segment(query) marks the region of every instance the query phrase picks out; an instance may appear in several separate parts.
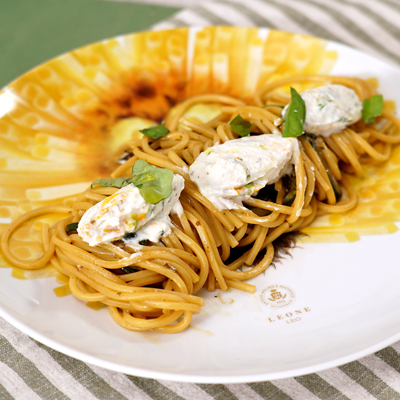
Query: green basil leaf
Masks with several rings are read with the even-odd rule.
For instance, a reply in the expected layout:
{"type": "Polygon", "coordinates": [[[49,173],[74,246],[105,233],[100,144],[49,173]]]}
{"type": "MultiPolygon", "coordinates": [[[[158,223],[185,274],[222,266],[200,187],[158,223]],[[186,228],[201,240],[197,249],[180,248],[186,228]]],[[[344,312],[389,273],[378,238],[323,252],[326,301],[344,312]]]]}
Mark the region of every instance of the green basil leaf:
{"type": "Polygon", "coordinates": [[[73,232],[73,231],[77,231],[78,227],[78,223],[76,222],[77,223],[72,223],[67,225],[65,229],[66,233],[73,232]]]}
{"type": "Polygon", "coordinates": [[[144,135],[156,140],[166,135],[170,132],[169,129],[162,124],[160,125],[159,125],[154,124],[150,127],[139,131],[144,134],[144,135]]]}
{"type": "Polygon", "coordinates": [[[172,194],[172,189],[173,171],[168,169],[155,167],[142,160],[137,160],[133,166],[132,171],[132,183],[137,187],[138,187],[142,196],[148,203],[157,204],[168,197],[172,194]]]}
{"type": "Polygon", "coordinates": [[[284,106],[276,104],[268,104],[270,105],[265,105],[260,108],[264,108],[273,107],[278,107],[283,109],[284,107],[284,106]]]}
{"type": "Polygon", "coordinates": [[[383,99],[382,95],[375,95],[370,98],[371,99],[366,99],[363,101],[362,116],[363,119],[366,124],[373,124],[374,122],[374,117],[380,116],[382,114],[383,106],[383,99]]]}
{"type": "Polygon", "coordinates": [[[99,185],[103,187],[112,187],[121,188],[130,184],[133,183],[132,178],[126,178],[120,177],[115,179],[111,178],[105,179],[101,179],[95,180],[91,185],[91,189],[95,185],[99,185]]]}
{"type": "Polygon", "coordinates": [[[296,137],[302,135],[304,132],[303,127],[305,119],[306,111],[305,105],[304,101],[295,89],[291,87],[291,102],[288,107],[285,114],[285,124],[284,129],[282,135],[284,137],[296,137]]]}
{"type": "Polygon", "coordinates": [[[130,184],[134,184],[139,190],[142,196],[148,203],[157,204],[172,194],[172,187],[173,171],[167,169],[155,167],[142,160],[139,160],[133,165],[132,172],[133,177],[127,178],[122,177],[114,179],[111,178],[107,179],[102,179],[96,180],[92,183],[91,188],[95,185],[99,185],[103,187],[112,187],[121,188],[130,184]]]}
{"type": "Polygon", "coordinates": [[[249,136],[250,134],[251,129],[253,126],[251,123],[245,120],[239,115],[238,115],[230,122],[230,126],[235,133],[242,137],[249,136]]]}

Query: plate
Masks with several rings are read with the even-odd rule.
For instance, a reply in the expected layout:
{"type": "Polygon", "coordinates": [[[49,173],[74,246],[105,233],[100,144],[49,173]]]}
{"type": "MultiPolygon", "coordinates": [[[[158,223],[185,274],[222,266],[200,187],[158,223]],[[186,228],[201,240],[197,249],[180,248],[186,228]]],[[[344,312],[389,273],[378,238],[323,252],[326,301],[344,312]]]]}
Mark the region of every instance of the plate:
{"type": "MultiPolygon", "coordinates": [[[[398,147],[387,163],[377,170],[368,169],[362,179],[355,180],[360,202],[355,211],[342,216],[322,218],[312,225],[288,257],[251,282],[258,286],[254,295],[237,291],[202,293],[206,301],[204,311],[194,317],[191,328],[177,335],[128,332],[113,322],[106,309],[94,311],[68,294],[67,284],[49,268],[33,272],[11,269],[1,255],[0,315],[19,329],[42,343],[75,358],[116,371],[149,378],[208,383],[232,383],[261,381],[302,375],[346,363],[379,350],[400,339],[399,251],[400,189],[400,152],[398,147]]],[[[67,53],[32,70],[0,91],[0,214],[1,230],[9,220],[30,209],[56,201],[67,204],[94,179],[107,171],[107,148],[118,146],[114,128],[123,118],[132,118],[132,110],[141,117],[159,120],[172,103],[187,96],[212,91],[248,98],[264,81],[297,74],[329,74],[372,78],[386,98],[400,103],[400,71],[376,58],[342,45],[316,38],[258,28],[212,27],[208,28],[186,28],[160,32],[145,32],[109,39],[67,53]]],[[[41,254],[40,246],[34,244],[41,224],[37,222],[20,230],[13,243],[19,256],[27,258],[41,254]]]]}

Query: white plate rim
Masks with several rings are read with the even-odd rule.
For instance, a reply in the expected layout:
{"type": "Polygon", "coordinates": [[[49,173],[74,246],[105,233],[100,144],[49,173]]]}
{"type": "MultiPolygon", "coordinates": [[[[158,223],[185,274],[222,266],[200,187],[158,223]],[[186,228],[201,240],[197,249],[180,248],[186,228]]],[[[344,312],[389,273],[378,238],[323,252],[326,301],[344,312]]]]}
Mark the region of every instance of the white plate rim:
{"type": "MultiPolygon", "coordinates": [[[[0,316],[17,329],[43,344],[53,349],[78,360],[121,373],[153,379],[192,383],[220,384],[243,383],[247,383],[289,378],[309,374],[336,367],[354,361],[383,349],[400,340],[400,331],[396,334],[386,339],[359,351],[324,362],[305,367],[272,373],[245,375],[213,376],[189,375],[152,371],[143,368],[131,367],[101,359],[81,352],[49,338],[32,328],[5,310],[0,303],[0,316]]],[[[393,62],[386,60],[377,60],[376,56],[370,54],[339,42],[320,38],[327,41],[327,47],[332,44],[338,51],[345,50],[357,54],[370,57],[395,70],[400,73],[400,68],[396,66],[393,62]]],[[[201,30],[203,27],[191,26],[189,29],[191,33],[201,30]]],[[[267,32],[273,29],[263,27],[257,27],[257,29],[267,32]]],[[[114,37],[116,38],[127,36],[141,32],[133,32],[128,34],[114,37]]],[[[42,63],[32,68],[28,72],[40,66],[51,60],[47,60],[42,63]]],[[[74,50],[74,49],[57,56],[51,59],[55,59],[74,50]]],[[[80,47],[85,47],[102,41],[101,40],[80,47]]],[[[7,88],[8,85],[19,79],[18,77],[3,88],[7,88]]],[[[306,35],[315,38],[319,37],[312,35],[306,35]]],[[[288,32],[291,34],[297,34],[294,32],[288,32]]],[[[176,29],[180,28],[171,28],[171,30],[176,29]]]]}

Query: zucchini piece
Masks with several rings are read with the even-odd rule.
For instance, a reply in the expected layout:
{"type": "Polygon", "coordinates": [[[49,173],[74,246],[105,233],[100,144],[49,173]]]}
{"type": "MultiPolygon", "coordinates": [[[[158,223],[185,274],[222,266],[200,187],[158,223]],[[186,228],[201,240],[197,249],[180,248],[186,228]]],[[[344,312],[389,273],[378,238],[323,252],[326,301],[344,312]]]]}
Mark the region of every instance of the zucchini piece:
{"type": "MultiPolygon", "coordinates": [[[[132,239],[136,237],[137,236],[136,232],[132,232],[134,233],[129,233],[125,234],[122,238],[122,240],[132,239]]],[[[148,244],[148,240],[146,239],[142,240],[141,240],[137,243],[140,245],[146,245],[148,244]]]]}
{"type": "Polygon", "coordinates": [[[136,237],[138,235],[134,232],[132,233],[128,233],[123,236],[122,239],[132,239],[136,237]]]}
{"type": "Polygon", "coordinates": [[[76,222],[77,223],[72,223],[67,225],[65,229],[66,233],[68,233],[72,232],[77,231],[78,227],[78,223],[76,222]]]}
{"type": "Polygon", "coordinates": [[[283,186],[286,188],[287,192],[283,199],[283,205],[290,206],[292,205],[296,197],[296,178],[294,174],[290,174],[292,175],[287,175],[282,178],[283,182],[283,186]]]}
{"type": "Polygon", "coordinates": [[[294,190],[295,191],[291,190],[293,191],[289,191],[283,199],[283,205],[290,206],[292,205],[296,197],[296,191],[294,190]]]}
{"type": "Polygon", "coordinates": [[[120,269],[126,273],[126,274],[133,273],[139,271],[136,269],[134,269],[130,267],[123,267],[120,269]]]}

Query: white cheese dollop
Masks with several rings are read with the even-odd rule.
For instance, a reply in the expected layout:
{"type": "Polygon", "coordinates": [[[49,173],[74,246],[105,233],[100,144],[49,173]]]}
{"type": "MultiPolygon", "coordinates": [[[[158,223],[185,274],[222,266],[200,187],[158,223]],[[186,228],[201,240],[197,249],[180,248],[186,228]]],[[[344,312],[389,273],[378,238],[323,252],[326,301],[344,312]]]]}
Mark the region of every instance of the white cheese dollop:
{"type": "Polygon", "coordinates": [[[291,169],[290,163],[296,163],[299,151],[297,138],[284,138],[279,134],[264,134],[256,136],[250,136],[228,141],[223,144],[214,146],[201,153],[190,167],[189,172],[191,180],[196,183],[201,193],[219,209],[237,209],[242,205],[242,201],[266,186],[277,181],[286,173],[291,169]]]}
{"type": "Polygon", "coordinates": [[[95,246],[104,243],[110,243],[121,238],[128,233],[132,233],[137,232],[134,237],[129,239],[129,243],[138,244],[139,241],[147,239],[155,243],[159,241],[160,237],[167,235],[171,232],[171,222],[169,218],[170,212],[179,213],[183,212],[182,207],[179,201],[179,197],[184,187],[184,179],[179,175],[175,174],[172,183],[172,193],[169,197],[154,205],[146,202],[140,193],[139,189],[132,184],[125,186],[112,195],[103,200],[92,207],[85,212],[78,225],[78,233],[81,238],[91,246],[95,246]]]}
{"type": "MultiPolygon", "coordinates": [[[[345,86],[336,84],[322,86],[302,92],[301,96],[305,103],[306,111],[306,116],[303,128],[305,132],[323,136],[328,136],[339,131],[361,119],[362,108],[362,104],[355,91],[345,86]]],[[[287,109],[287,105],[281,114],[284,118],[287,109]]]]}

